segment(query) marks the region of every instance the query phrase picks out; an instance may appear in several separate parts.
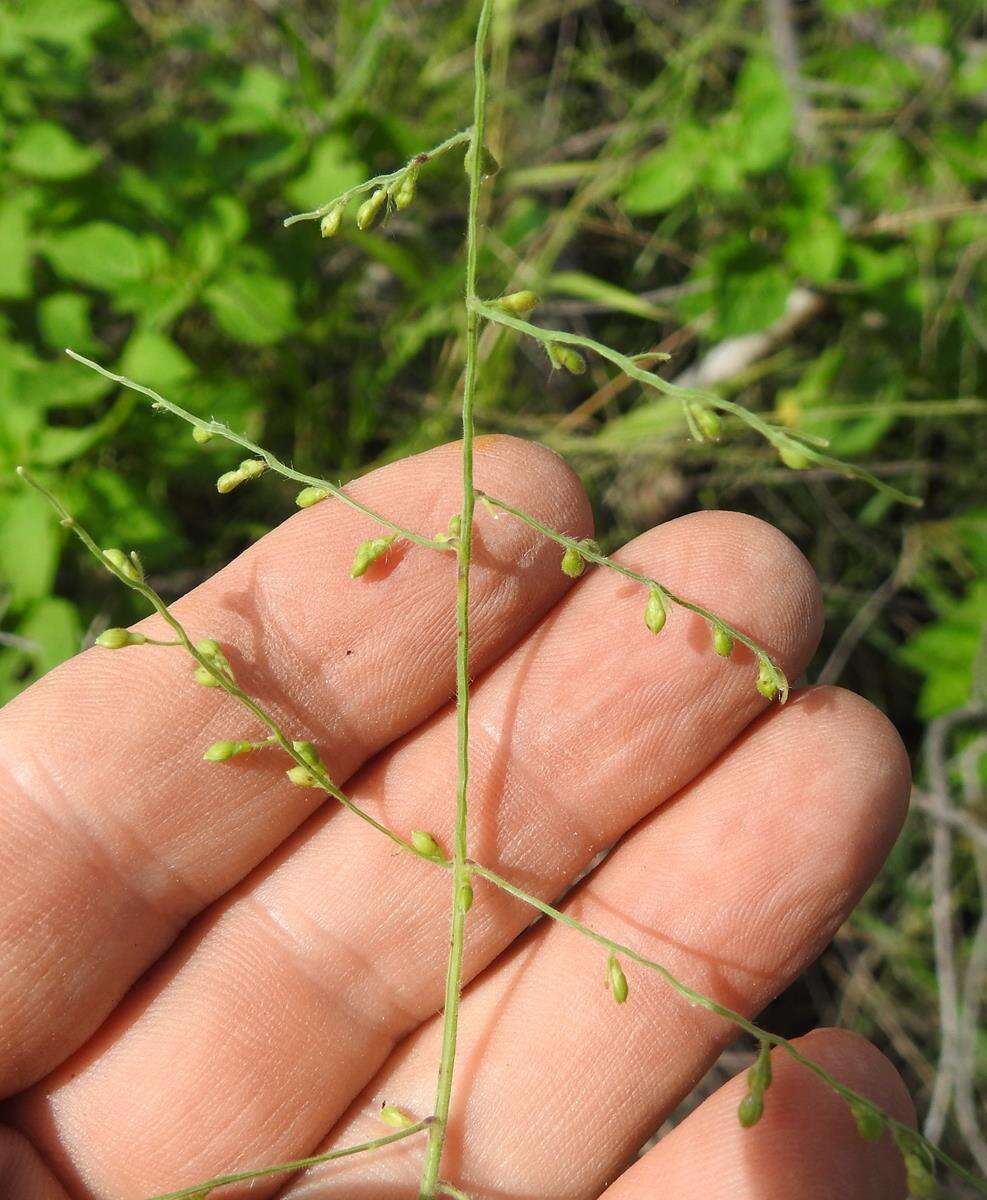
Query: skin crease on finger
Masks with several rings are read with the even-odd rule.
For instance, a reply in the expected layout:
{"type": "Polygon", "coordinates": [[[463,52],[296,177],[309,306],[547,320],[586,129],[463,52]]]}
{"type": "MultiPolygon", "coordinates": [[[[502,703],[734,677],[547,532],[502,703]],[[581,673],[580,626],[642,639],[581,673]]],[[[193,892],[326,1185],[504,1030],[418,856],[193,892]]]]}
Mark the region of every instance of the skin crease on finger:
{"type": "MultiPolygon", "coordinates": [[[[138,975],[163,951],[189,918],[243,877],[311,813],[323,795],[289,785],[275,756],[262,754],[224,775],[200,761],[210,742],[253,730],[254,724],[220,691],[195,687],[184,651],[142,647],[113,652],[95,648],[59,667],[0,713],[0,1095],[19,1089],[53,1067],[93,1032],[138,975]]],[[[403,544],[358,582],[348,578],[354,548],[380,527],[338,502],[328,501],[294,516],[174,607],[194,638],[213,636],[223,643],[246,689],[270,706],[294,736],[316,739],[337,782],[342,782],[369,756],[423,720],[452,696],[455,571],[451,556],[403,544]]],[[[479,671],[510,647],[567,588],[553,545],[516,521],[486,521],[479,531],[472,575],[474,592],[473,665],[479,671]]],[[[593,531],[588,503],[578,479],[553,452],[512,438],[498,437],[477,440],[477,485],[511,495],[551,524],[581,537],[593,531]]],[[[351,485],[352,495],[428,535],[442,531],[461,501],[460,448],[455,443],[389,466],[351,485]]],[[[154,617],[139,628],[162,636],[163,624],[154,617]]]]}
{"type": "MultiPolygon", "coordinates": [[[[572,916],[659,961],[697,990],[749,1015],[756,1014],[818,955],[876,873],[900,829],[908,799],[909,767],[901,743],[888,721],[862,699],[837,689],[809,689],[765,716],[693,784],[636,828],[565,904],[572,916]]],[[[735,1032],[726,1021],[684,1001],[651,973],[627,961],[628,1001],[616,1007],[603,986],[606,952],[562,926],[551,924],[534,930],[469,988],[462,1008],[455,1099],[443,1171],[476,1200],[589,1200],[614,1178],[651,1132],[700,1079],[735,1032]]],[[[384,1099],[417,1116],[429,1110],[440,1027],[434,1020],[405,1042],[331,1135],[328,1145],[352,1144],[379,1126],[375,1115],[384,1099]]],[[[414,1145],[403,1144],[365,1161],[317,1167],[286,1190],[290,1200],[403,1200],[413,1196],[418,1157],[414,1145]]]]}
{"type": "Polygon", "coordinates": [[[0,1197],[11,1200],[67,1200],[66,1194],[45,1168],[35,1151],[26,1140],[10,1131],[0,1129],[0,1197]]]}
{"type": "MultiPolygon", "coordinates": [[[[212,1174],[307,1153],[372,1076],[394,1044],[439,1008],[448,935],[448,879],[432,867],[394,853],[393,846],[351,816],[327,811],[308,826],[265,868],[200,923],[91,1044],[66,1067],[16,1104],[18,1119],[81,1194],[116,1200],[187,1185],[212,1174]]],[[[523,884],[553,897],[603,848],[701,769],[767,704],[752,687],[754,665],[746,654],[727,662],[712,654],[704,622],[677,611],[657,639],[643,628],[643,590],[608,572],[593,572],[525,641],[474,687],[471,852],[523,884]]],[[[805,666],[819,632],[818,590],[807,563],[776,530],[739,514],[699,514],[661,527],[624,549],[624,560],[661,571],[671,586],[705,598],[770,645],[793,674],[805,666]]],[[[398,829],[430,828],[447,841],[455,748],[454,716],[440,715],[366,769],[353,784],[353,796],[398,829]]],[[[528,909],[480,887],[469,924],[467,974],[475,974],[531,920],[528,909]]]]}
{"type": "MultiPolygon", "coordinates": [[[[766,1095],[764,1116],[751,1130],[740,1127],[736,1110],[747,1088],[745,1075],[736,1077],[714,1094],[605,1192],[602,1200],[652,1200],[659,1194],[682,1200],[891,1200],[902,1200],[907,1193],[901,1155],[887,1134],[874,1144],[861,1139],[845,1101],[779,1050],[772,1054],[773,1081],[766,1095]]],[[[829,1070],[839,1081],[868,1098],[902,1122],[914,1126],[914,1111],[902,1080],[888,1061],[871,1044],[846,1030],[818,1030],[794,1042],[801,1052],[829,1070]]]]}

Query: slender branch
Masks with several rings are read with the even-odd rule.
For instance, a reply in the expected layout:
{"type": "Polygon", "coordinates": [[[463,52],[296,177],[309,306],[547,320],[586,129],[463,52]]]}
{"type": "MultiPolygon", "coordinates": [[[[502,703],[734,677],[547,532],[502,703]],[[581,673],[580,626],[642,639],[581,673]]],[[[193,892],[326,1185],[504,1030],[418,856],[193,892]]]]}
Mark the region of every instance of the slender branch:
{"type": "Polygon", "coordinates": [[[525,321],[481,300],[475,300],[471,305],[485,319],[525,334],[546,345],[557,343],[584,348],[608,360],[634,379],[681,402],[689,420],[689,404],[696,404],[728,413],[746,424],[781,452],[800,455],[803,459],[837,470],[846,477],[857,479],[900,502],[915,507],[921,506],[921,501],[890,485],[865,469],[824,453],[807,436],[771,424],[745,407],[708,391],[676,385],[643,367],[634,359],[588,337],[560,330],[548,330],[525,321]]]}
{"type": "Polygon", "coordinates": [[[415,155],[402,167],[392,172],[376,176],[345,191],[314,210],[291,215],[283,220],[283,226],[288,227],[299,222],[309,220],[319,220],[338,205],[344,205],[359,195],[397,183],[410,168],[423,165],[470,141],[472,130],[466,129],[452,135],[428,151],[415,155]]]}
{"type": "Polygon", "coordinates": [[[320,787],[356,816],[387,837],[402,849],[423,857],[411,843],[364,811],[337,786],[322,765],[313,763],[298,751],[270,713],[224,672],[219,669],[211,656],[201,651],[158,593],[143,579],[130,576],[105,554],[88,533],[71,515],[54,494],[22,467],[17,467],[17,474],[49,501],[59,515],[63,525],[72,530],[99,562],[125,585],[143,597],[176,634],[178,642],[201,668],[205,669],[219,687],[236,700],[269,730],[273,740],[296,764],[311,773],[320,787]]]}
{"type": "Polygon", "coordinates": [[[420,1200],[432,1200],[436,1196],[452,1094],[462,982],[466,915],[469,905],[469,872],[466,864],[469,768],[469,620],[470,574],[475,497],[474,478],[474,407],[477,385],[479,321],[475,307],[480,242],[479,209],[484,170],[487,79],[485,57],[494,0],[483,0],[476,32],[474,55],[474,120],[467,158],[469,177],[465,283],[466,303],[465,368],[462,408],[462,464],[463,494],[457,555],[457,787],[455,832],[453,852],[452,910],[444,1005],[442,1040],[433,1124],[430,1131],[419,1191],[420,1200]]]}
{"type": "MultiPolygon", "coordinates": [[[[955,1085],[955,1107],[957,1122],[980,1169],[987,1173],[987,1139],[982,1128],[983,1117],[979,1115],[974,1077],[977,1065],[977,1042],[980,1012],[983,1005],[987,980],[987,853],[981,848],[973,846],[973,857],[980,897],[980,915],[971,938],[962,990],[957,1054],[958,1066],[955,1085]]],[[[987,751],[987,735],[981,735],[965,747],[959,757],[964,803],[967,809],[983,795],[980,773],[981,760],[987,751]]]]}
{"type": "Polygon", "coordinates": [[[878,1116],[888,1128],[905,1139],[921,1145],[942,1164],[972,1186],[981,1194],[987,1196],[987,1180],[980,1179],[939,1148],[918,1135],[915,1131],[839,1081],[822,1066],[803,1054],[786,1038],[763,1029],[739,1013],[698,992],[679,980],[662,964],[600,933],[571,916],[518,887],[482,864],[470,862],[472,872],[556,922],[563,924],[612,953],[620,955],[658,974],[667,985],[691,1004],[723,1018],[752,1036],[779,1048],[814,1074],[845,1100],[878,1116]]]}
{"type": "Polygon", "coordinates": [[[229,1185],[274,1175],[292,1173],[332,1161],[381,1148],[414,1135],[430,1127],[432,1120],[426,1119],[413,1125],[369,1141],[318,1155],[294,1160],[266,1167],[218,1177],[191,1187],[152,1197],[149,1200],[204,1200],[210,1191],[229,1185]]]}
{"type": "Polygon", "coordinates": [[[440,1181],[438,1187],[438,1193],[451,1198],[451,1200],[472,1200],[467,1194],[447,1181],[440,1181]]]}
{"type": "Polygon", "coordinates": [[[583,541],[571,538],[551,528],[529,514],[500,499],[478,490],[477,498],[515,517],[565,548],[574,549],[587,560],[631,579],[647,587],[657,587],[667,599],[677,606],[701,616],[712,624],[725,630],[733,640],[745,646],[759,659],[766,659],[778,670],[777,665],[765,649],[747,635],[727,622],[710,610],[670,590],[662,583],[654,578],[635,571],[594,549],[583,541]]]}
{"type": "MultiPolygon", "coordinates": [[[[958,976],[953,924],[951,877],[952,871],[953,833],[946,822],[936,822],[932,830],[931,876],[933,889],[932,926],[938,990],[941,1039],[940,1058],[931,1100],[923,1127],[924,1136],[934,1143],[941,1137],[954,1096],[955,1082],[960,1065],[958,1057],[961,1043],[958,976]]],[[[956,728],[964,724],[987,722],[987,708],[983,705],[971,704],[950,712],[931,722],[926,739],[925,754],[931,792],[944,806],[951,807],[947,755],[948,739],[956,728]]]]}
{"type": "MultiPolygon", "coordinates": [[[[615,954],[619,954],[659,974],[666,984],[693,1004],[717,1014],[757,1038],[777,1046],[804,1065],[848,1101],[877,1115],[888,1127],[924,1147],[929,1153],[987,1197],[987,1182],[979,1179],[934,1145],[902,1125],[864,1097],[843,1085],[784,1039],[761,1028],[738,1013],[710,999],[678,980],[667,968],[596,931],[550,905],[474,860],[463,858],[465,884],[474,874],[545,915],[567,926],[615,954]]],[[[194,646],[187,632],[156,592],[141,579],[130,576],[108,557],[54,495],[22,467],[17,473],[49,501],[59,515],[64,526],[72,530],[100,563],[126,586],[143,596],[176,633],[179,645],[228,693],[271,729],[272,739],[298,764],[316,776],[318,785],[339,800],[350,811],[401,848],[444,870],[455,867],[453,862],[422,851],[360,808],[335,785],[325,772],[300,753],[262,706],[219,670],[212,659],[194,646]]],[[[382,1146],[435,1125],[436,1117],[430,1117],[412,1127],[354,1147],[238,1175],[229,1175],[151,1200],[190,1200],[226,1183],[298,1169],[382,1146]]],[[[456,1193],[435,1179],[435,1195],[444,1190],[456,1200],[456,1193]]],[[[456,890],[457,911],[462,898],[462,887],[456,890]]],[[[461,973],[456,990],[457,1013],[461,973]]],[[[613,563],[613,568],[636,577],[613,563]]],[[[562,536],[547,531],[555,540],[562,536]]]]}
{"type": "Polygon", "coordinates": [[[68,348],[65,352],[74,360],[122,386],[151,398],[153,408],[171,413],[205,434],[222,438],[241,447],[254,456],[263,460],[268,469],[290,480],[310,486],[321,488],[343,503],[411,542],[427,548],[446,551],[450,548],[447,540],[426,537],[411,531],[353,498],[339,486],[328,480],[297,471],[290,467],[264,448],[220,422],[200,418],[151,389],[124,376],[110,371],[99,364],[68,348]]]}

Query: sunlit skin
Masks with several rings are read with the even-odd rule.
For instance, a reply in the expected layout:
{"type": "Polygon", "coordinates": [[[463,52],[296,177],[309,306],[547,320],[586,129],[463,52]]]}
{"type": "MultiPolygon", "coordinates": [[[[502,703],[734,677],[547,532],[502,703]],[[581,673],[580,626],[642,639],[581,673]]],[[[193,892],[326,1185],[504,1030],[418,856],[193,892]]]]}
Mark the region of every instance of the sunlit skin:
{"type": "MultiPolygon", "coordinates": [[[[0,1075],[8,1133],[0,1143],[0,1195],[26,1200],[132,1200],[382,1134],[381,1104],[424,1118],[433,1098],[449,912],[449,874],[407,854],[311,788],[292,787],[276,749],[216,764],[201,757],[216,739],[260,737],[222,691],[197,687],[179,649],[92,649],[54,672],[0,712],[0,1075]]],[[[903,821],[910,771],[896,733],[868,703],[837,689],[797,689],[783,709],[755,692],[751,654],[715,655],[703,620],[675,609],[658,636],[645,629],[641,588],[608,571],[565,576],[557,547],[523,524],[478,509],[473,570],[471,856],[548,900],[560,895],[602,848],[620,847],[564,901],[567,912],[667,965],[694,988],[754,1015],[821,951],[880,867],[903,821]]],[[[888,1140],[864,1143],[843,1103],[795,1063],[777,1060],[761,1123],[742,1131],[736,1116],[745,1080],[731,1081],[632,1168],[633,1153],[733,1038],[731,1026],[673,995],[657,977],[625,963],[629,997],[618,1007],[607,989],[607,954],[560,925],[526,931],[531,911],[477,878],[470,915],[456,1082],[443,1174],[476,1200],[820,1197],[882,1200],[905,1195],[900,1157],[888,1140]]],[[[273,710],[292,736],[311,738],[334,777],[368,811],[403,834],[426,828],[448,846],[454,797],[453,562],[448,555],[398,544],[353,581],[353,548],[380,531],[369,519],[330,500],[298,513],[174,608],[192,635],[220,641],[241,683],[273,710]]],[[[619,552],[620,560],[709,607],[764,646],[793,681],[803,672],[821,632],[819,588],[802,555],[776,530],[737,513],[697,513],[649,531],[619,552]]],[[[508,438],[477,440],[476,483],[577,539],[593,536],[589,505],[575,476],[549,451],[508,438]]],[[[389,1148],[250,1188],[249,1196],[373,1200],[415,1198],[424,1139],[415,1136],[389,1148]]],[[[459,447],[447,446],[364,477],[351,490],[365,502],[428,535],[443,531],[459,503],[459,447]]],[[[805,1052],[903,1121],[911,1106],[891,1065],[851,1034],[822,1030],[805,1039],[805,1052]]],[[[160,636],[157,618],[138,628],[160,636]]]]}

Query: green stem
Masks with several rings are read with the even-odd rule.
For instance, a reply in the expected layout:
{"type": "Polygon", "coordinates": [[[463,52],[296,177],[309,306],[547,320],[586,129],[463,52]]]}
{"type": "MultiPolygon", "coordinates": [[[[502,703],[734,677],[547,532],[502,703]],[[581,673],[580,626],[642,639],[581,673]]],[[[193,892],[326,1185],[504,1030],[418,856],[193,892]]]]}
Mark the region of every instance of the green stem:
{"type": "Polygon", "coordinates": [[[774,426],[743,406],[707,391],[676,385],[643,367],[632,357],[627,356],[591,338],[559,330],[547,330],[512,315],[492,304],[475,299],[471,304],[478,314],[489,321],[525,334],[544,344],[559,343],[586,349],[613,363],[625,374],[643,384],[680,401],[685,408],[686,418],[691,424],[690,403],[721,410],[738,418],[777,448],[800,451],[817,464],[837,470],[847,477],[860,480],[900,502],[915,507],[921,507],[921,501],[890,485],[863,468],[820,452],[797,433],[774,426]]]}
{"type": "MultiPolygon", "coordinates": [[[[478,875],[501,890],[604,947],[658,973],[669,986],[693,1004],[711,1011],[756,1037],[777,1046],[816,1075],[841,1096],[878,1114],[888,1127],[920,1146],[982,1194],[987,1196],[987,1182],[968,1171],[943,1151],[889,1116],[871,1101],[841,1084],[784,1039],[761,1028],[742,1016],[683,984],[666,967],[601,934],[513,884],[484,865],[464,858],[460,879],[478,875]]],[[[123,584],[142,595],[176,632],[179,642],[199,665],[205,668],[226,692],[243,704],[272,731],[271,741],[280,746],[294,761],[317,776],[322,787],[353,813],[402,849],[447,871],[454,862],[419,852],[414,845],[361,809],[334,784],[322,768],[314,767],[296,749],[267,712],[215,666],[211,659],[198,651],[181,623],[172,615],[156,592],[142,581],[125,574],[112,562],[51,492],[20,466],[16,472],[49,501],[60,517],[63,525],[73,530],[94,557],[123,584]]],[[[286,1171],[375,1148],[435,1124],[432,1117],[409,1129],[354,1147],[237,1176],[227,1176],[151,1200],[177,1200],[197,1196],[223,1183],[286,1171]]],[[[566,545],[570,540],[545,528],[543,532],[566,545]]],[[[436,1180],[436,1193],[457,1194],[436,1180]]],[[[629,573],[618,564],[606,563],[622,573],[629,573]]]]}
{"type": "Polygon", "coordinates": [[[314,1166],[384,1147],[420,1132],[430,1126],[430,1120],[424,1120],[406,1128],[363,1143],[331,1151],[323,1154],[295,1160],[253,1170],[223,1176],[183,1189],[152,1197],[149,1200],[198,1200],[207,1196],[210,1191],[233,1184],[279,1174],[293,1173],[314,1166]]]}
{"type": "Polygon", "coordinates": [[[496,508],[508,513],[563,547],[576,549],[586,560],[604,567],[646,586],[659,588],[665,598],[677,606],[701,616],[713,625],[721,627],[737,642],[744,645],[757,657],[766,659],[777,667],[769,653],[751,638],[725,621],[712,611],[673,592],[658,580],[633,570],[593,549],[584,542],[562,534],[507,502],[478,491],[477,498],[496,508]]]}
{"type": "Polygon", "coordinates": [[[442,1040],[433,1124],[430,1131],[419,1191],[420,1200],[435,1200],[451,1102],[458,1029],[465,936],[466,907],[463,901],[464,885],[468,883],[467,840],[469,761],[469,619],[470,573],[475,495],[473,472],[474,444],[474,405],[477,386],[479,318],[475,308],[480,240],[479,211],[485,141],[486,105],[485,53],[493,9],[493,0],[483,0],[476,33],[474,57],[474,121],[468,154],[469,190],[466,242],[466,319],[465,368],[462,413],[462,462],[463,496],[457,558],[457,789],[455,834],[453,852],[452,909],[445,991],[442,1040]]]}
{"type": "Polygon", "coordinates": [[[784,1037],[766,1031],[738,1012],[718,1003],[680,981],[665,966],[606,936],[515,885],[482,864],[470,862],[471,872],[540,912],[552,920],[565,925],[612,953],[622,956],[658,974],[667,985],[691,1004],[721,1017],[759,1040],[777,1047],[814,1074],[845,1100],[866,1108],[880,1117],[888,1128],[906,1140],[921,1145],[945,1166],[971,1185],[982,1195],[987,1195],[987,1183],[963,1167],[950,1156],[922,1137],[911,1127],[897,1120],[866,1098],[844,1085],[820,1065],[803,1054],[784,1037]]]}
{"type": "Polygon", "coordinates": [[[451,1198],[451,1200],[472,1200],[467,1194],[447,1181],[440,1181],[438,1188],[438,1193],[451,1198]]]}
{"type": "Polygon", "coordinates": [[[470,141],[472,133],[472,129],[465,129],[454,134],[428,151],[415,155],[403,166],[392,172],[374,177],[347,190],[328,201],[320,207],[310,211],[291,215],[283,220],[283,226],[288,227],[296,223],[307,220],[319,220],[333,208],[340,204],[345,204],[359,195],[397,183],[409,168],[421,166],[470,141]]]}
{"type": "Polygon", "coordinates": [[[48,500],[60,517],[63,525],[72,530],[103,567],[144,598],[176,634],[179,643],[196,662],[210,674],[220,688],[235,699],[269,730],[273,741],[300,766],[312,773],[321,788],[336,799],[347,809],[403,849],[423,858],[411,843],[364,811],[337,786],[322,766],[314,766],[298,751],[270,713],[226,674],[217,668],[210,656],[201,652],[179,620],[175,617],[159,594],[142,579],[134,579],[116,566],[55,496],[23,467],[17,467],[17,474],[48,500]]]}
{"type": "Polygon", "coordinates": [[[110,371],[99,364],[68,348],[65,353],[74,360],[122,386],[147,396],[152,402],[152,407],[169,412],[204,432],[224,439],[241,447],[264,462],[271,471],[296,482],[321,488],[348,506],[417,545],[432,549],[449,551],[448,541],[440,538],[428,538],[411,531],[356,500],[337,485],[328,480],[302,473],[290,467],[264,448],[220,422],[199,418],[157,392],[122,375],[110,371]]]}

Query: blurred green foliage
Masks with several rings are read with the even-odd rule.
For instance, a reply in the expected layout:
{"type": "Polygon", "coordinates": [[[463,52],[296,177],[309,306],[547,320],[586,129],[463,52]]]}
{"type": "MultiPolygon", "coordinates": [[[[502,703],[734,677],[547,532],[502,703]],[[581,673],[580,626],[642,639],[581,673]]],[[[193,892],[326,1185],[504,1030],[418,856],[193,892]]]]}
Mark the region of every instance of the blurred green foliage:
{"type": "MultiPolygon", "coordinates": [[[[487,211],[483,274],[488,294],[530,285],[545,297],[538,316],[635,353],[667,344],[671,377],[768,329],[774,336],[716,383],[731,398],[829,440],[836,455],[861,459],[926,501],[917,514],[827,472],[790,473],[740,426],[714,448],[689,443],[677,405],[616,382],[601,362],[579,381],[549,376],[543,353],[508,334],[483,338],[482,425],[548,441],[578,466],[596,505],[606,546],[695,505],[739,507],[777,523],[801,546],[821,575],[830,623],[813,675],[850,625],[854,640],[839,676],[890,712],[916,752],[925,721],[968,700],[987,613],[987,494],[984,489],[987,230],[987,32],[982,5],[964,0],[817,0],[790,6],[800,61],[791,62],[757,2],[595,3],[499,1],[493,28],[491,144],[504,165],[487,211]],[[804,318],[790,321],[794,294],[810,297],[804,318]]],[[[456,435],[462,305],[463,173],[451,159],[423,173],[417,203],[372,234],[348,226],[329,244],[307,223],[283,231],[281,220],[437,142],[468,121],[471,6],[350,0],[242,5],[233,0],[0,0],[0,703],[72,652],[98,628],[138,616],[11,474],[18,461],[47,474],[104,544],[139,549],[159,589],[174,596],[205,577],[287,511],[289,494],[270,482],[218,501],[212,481],[237,460],[231,449],[196,447],[183,431],[58,354],[67,345],[248,433],[305,467],[341,478],[456,435]]],[[[921,892],[905,848],[891,866],[899,898],[921,892]]],[[[863,938],[887,916],[886,890],[860,920],[863,938]]]]}

